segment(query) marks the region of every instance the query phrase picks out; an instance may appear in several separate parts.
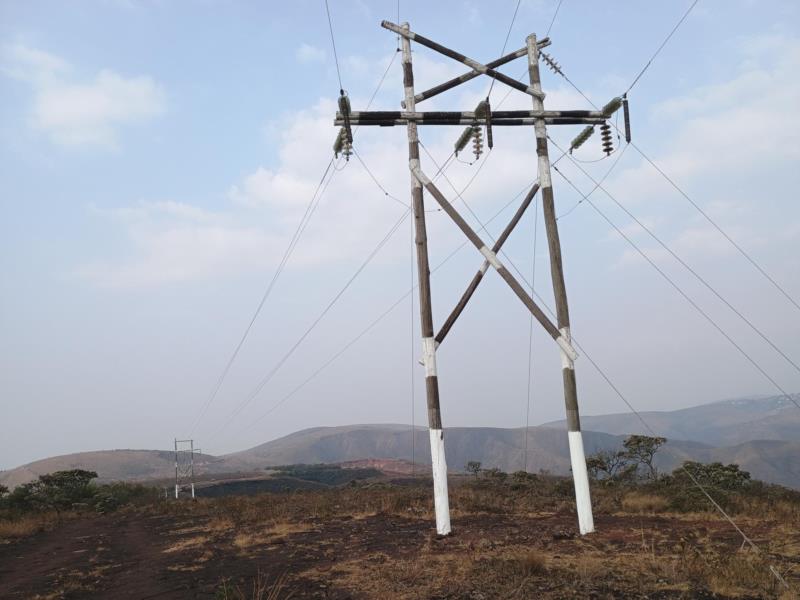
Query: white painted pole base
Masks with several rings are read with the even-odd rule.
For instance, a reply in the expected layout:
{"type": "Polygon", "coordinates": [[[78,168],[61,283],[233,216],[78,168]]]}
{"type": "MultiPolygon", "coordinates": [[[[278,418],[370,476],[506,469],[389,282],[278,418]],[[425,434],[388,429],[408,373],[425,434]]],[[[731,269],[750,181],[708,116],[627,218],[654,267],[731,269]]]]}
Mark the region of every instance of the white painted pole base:
{"type": "Polygon", "coordinates": [[[590,494],[589,482],[581,431],[569,431],[568,436],[571,464],[574,483],[580,535],[584,535],[595,531],[594,526],[590,494]]]}
{"type": "Polygon", "coordinates": [[[178,499],[179,495],[179,487],[177,483],[175,486],[175,498],[178,499]]]}
{"type": "Polygon", "coordinates": [[[194,483],[191,483],[191,495],[192,499],[195,499],[195,488],[194,483]]]}
{"type": "Polygon", "coordinates": [[[437,531],[438,535],[448,535],[451,531],[449,508],[447,473],[443,434],[442,429],[429,429],[430,438],[434,492],[434,501],[437,531]]]}

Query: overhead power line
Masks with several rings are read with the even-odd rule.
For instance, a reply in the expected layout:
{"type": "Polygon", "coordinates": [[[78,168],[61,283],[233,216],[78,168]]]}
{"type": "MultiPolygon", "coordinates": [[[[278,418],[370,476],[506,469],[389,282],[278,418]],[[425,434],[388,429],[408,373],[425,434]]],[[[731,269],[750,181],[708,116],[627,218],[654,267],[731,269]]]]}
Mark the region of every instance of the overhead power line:
{"type": "Polygon", "coordinates": [[[229,423],[239,415],[260,393],[308,336],[319,324],[366,267],[393,235],[410,213],[410,209],[406,209],[401,216],[367,256],[353,274],[329,302],[318,316],[289,349],[260,381],[245,399],[238,405],[216,433],[212,435],[212,439],[227,427],[229,423]]]}
{"type": "Polygon", "coordinates": [[[190,429],[190,437],[201,420],[217,396],[232,367],[253,327],[253,326],[290,258],[318,205],[321,198],[337,171],[330,171],[335,161],[331,159],[326,167],[298,225],[290,240],[276,269],[244,331],[206,400],[197,414],[190,429]],[[326,179],[330,172],[330,178],[326,179]]]}
{"type": "Polygon", "coordinates": [[[625,93],[630,92],[658,55],[666,45],[697,4],[698,4],[699,0],[694,0],[693,2],[672,29],[641,70],[627,89],[625,93]]]}
{"type": "MultiPolygon", "coordinates": [[[[526,403],[525,433],[524,442],[524,471],[527,472],[528,468],[528,441],[530,418],[531,397],[533,374],[533,342],[534,320],[533,315],[529,315],[528,363],[527,376],[526,403]]],[[[537,257],[538,225],[538,202],[533,207],[534,213],[532,265],[530,290],[532,295],[535,282],[536,267],[537,257]]]]}
{"type": "MultiPolygon", "coordinates": [[[[800,312],[800,302],[795,298],[767,272],[761,264],[749,253],[724,229],[682,188],[652,159],[634,142],[629,143],[648,164],[672,186],[680,195],[685,198],[696,211],[721,235],[787,300],[800,312]]],[[[562,68],[559,73],[593,108],[598,109],[597,105],[564,73],[562,68]]],[[[615,123],[610,124],[621,134],[615,123]]]]}
{"type": "MultiPolygon", "coordinates": [[[[413,293],[417,286],[412,284],[412,287],[400,297],[364,329],[327,360],[302,382],[264,413],[251,422],[243,431],[249,429],[292,397],[320,374],[331,364],[365,335],[387,316],[409,296],[413,293]]],[[[529,183],[502,207],[490,218],[486,222],[486,226],[496,219],[523,194],[529,189],[533,182],[529,183]]],[[[464,241],[457,246],[435,266],[430,269],[432,274],[436,272],[447,263],[469,243],[464,241]]],[[[460,192],[465,192],[469,183],[460,192]]]]}
{"type": "MultiPolygon", "coordinates": [[[[515,7],[511,22],[509,25],[502,48],[500,54],[501,56],[505,54],[505,50],[507,46],[518,12],[522,0],[518,0],[515,7]]],[[[490,85],[489,90],[487,94],[487,98],[491,95],[493,88],[495,80],[492,78],[490,85]]]]}
{"type": "Polygon", "coordinates": [[[745,250],[704,210],[671,178],[633,142],[631,144],[644,159],[677,191],[699,212],[701,216],[711,224],[745,259],[778,291],[800,312],[800,303],[787,292],[774,278],[770,276],[760,264],[745,250]]]}
{"type": "Polygon", "coordinates": [[[662,269],[618,226],[587,196],[558,168],[554,167],[556,171],[576,192],[584,197],[586,201],[608,224],[612,226],[623,239],[643,258],[707,321],[786,398],[800,409],[800,404],[771,376],[767,373],[765,369],[749,354],[695,301],[662,269]]]}
{"type": "Polygon", "coordinates": [[[339,65],[338,56],[336,48],[335,39],[329,6],[328,0],[325,0],[325,5],[330,34],[331,41],[335,62],[338,80],[339,81],[340,93],[344,95],[341,73],[339,65]]]}
{"type": "MultiPolygon", "coordinates": [[[[631,212],[606,189],[602,185],[602,181],[597,181],[578,163],[569,156],[574,165],[587,177],[595,183],[595,188],[600,188],[606,196],[667,252],[671,256],[690,273],[707,289],[722,302],[747,325],[753,331],[793,367],[800,374],[800,366],[794,361],[740,311],[734,306],[715,288],[683,259],[665,242],[631,212]]],[[[557,143],[551,139],[552,143],[559,148],[557,143]]]]}
{"type": "MultiPolygon", "coordinates": [[[[227,376],[254,324],[280,275],[283,271],[327,188],[336,172],[335,161],[331,158],[298,226],[291,239],[275,273],[244,332],[207,399],[195,419],[191,428],[192,434],[217,396],[227,376]],[[330,179],[324,180],[330,171],[330,179]]],[[[377,84],[367,104],[367,109],[371,106],[382,86],[388,73],[396,58],[397,53],[393,52],[392,57],[377,84]]]]}
{"type": "Polygon", "coordinates": [[[563,2],[563,0],[559,0],[550,23],[546,32],[545,37],[548,37],[551,31],[555,21],[560,9],[563,2]]]}

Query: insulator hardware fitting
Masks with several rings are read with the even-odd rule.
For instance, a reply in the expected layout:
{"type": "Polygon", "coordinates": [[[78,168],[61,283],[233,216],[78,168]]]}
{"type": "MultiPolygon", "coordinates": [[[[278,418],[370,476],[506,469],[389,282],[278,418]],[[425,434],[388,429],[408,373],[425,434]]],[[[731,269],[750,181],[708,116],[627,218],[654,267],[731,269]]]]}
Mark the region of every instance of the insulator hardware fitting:
{"type": "Polygon", "coordinates": [[[569,150],[570,154],[576,149],[583,145],[593,134],[595,130],[594,125],[589,125],[582,130],[571,142],[569,150]]]}
{"type": "Polygon", "coordinates": [[[457,140],[455,144],[455,155],[457,156],[459,152],[463,151],[469,141],[473,135],[473,128],[471,125],[466,127],[460,136],[457,140]]]}
{"type": "Polygon", "coordinates": [[[551,56],[544,52],[540,51],[539,55],[548,67],[555,73],[563,76],[560,66],[551,56]]]}
{"type": "Polygon", "coordinates": [[[602,107],[601,111],[605,117],[610,117],[621,107],[623,103],[623,99],[620,97],[615,97],[602,107]]]}
{"type": "Polygon", "coordinates": [[[351,105],[349,99],[344,90],[340,90],[340,95],[338,102],[339,110],[344,121],[344,128],[347,140],[350,145],[352,145],[353,139],[352,131],[350,123],[351,109],[351,105]]]}
{"type": "Polygon", "coordinates": [[[472,125],[473,135],[473,151],[476,161],[482,155],[483,151],[483,136],[481,128],[479,125],[472,125]]]}
{"type": "Polygon", "coordinates": [[[606,121],[600,126],[601,134],[602,147],[606,155],[610,155],[613,151],[613,144],[611,130],[610,126],[606,121]]]}
{"type": "Polygon", "coordinates": [[[341,127],[335,140],[333,147],[335,158],[338,158],[341,153],[348,162],[352,153],[352,144],[348,138],[348,133],[345,127],[341,127]]]}

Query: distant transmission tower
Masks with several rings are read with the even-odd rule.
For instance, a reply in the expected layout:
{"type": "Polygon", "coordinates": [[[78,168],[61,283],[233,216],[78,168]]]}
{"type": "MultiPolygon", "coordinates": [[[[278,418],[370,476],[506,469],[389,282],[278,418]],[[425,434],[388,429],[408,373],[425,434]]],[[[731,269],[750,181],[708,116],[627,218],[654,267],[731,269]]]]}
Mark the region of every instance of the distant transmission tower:
{"type": "Polygon", "coordinates": [[[186,440],[182,440],[174,439],[175,459],[175,498],[178,499],[183,491],[189,488],[191,495],[191,499],[195,498],[194,448],[192,439],[186,440]]]}

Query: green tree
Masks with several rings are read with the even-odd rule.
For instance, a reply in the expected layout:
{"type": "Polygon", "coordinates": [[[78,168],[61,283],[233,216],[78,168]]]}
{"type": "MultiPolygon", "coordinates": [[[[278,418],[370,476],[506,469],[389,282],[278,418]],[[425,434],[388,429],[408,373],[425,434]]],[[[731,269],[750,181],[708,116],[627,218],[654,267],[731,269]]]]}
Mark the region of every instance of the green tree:
{"type": "Polygon", "coordinates": [[[661,446],[668,440],[663,437],[653,437],[641,435],[630,435],[623,443],[625,456],[628,460],[644,470],[647,478],[654,481],[658,478],[657,470],[653,463],[655,455],[661,446]]]}
{"type": "Polygon", "coordinates": [[[501,482],[505,481],[509,475],[507,473],[496,467],[495,468],[487,469],[483,470],[484,474],[489,478],[496,481],[501,482]]]}
{"type": "Polygon", "coordinates": [[[727,491],[739,491],[752,479],[749,472],[741,470],[739,466],[735,464],[724,465],[718,462],[704,464],[692,461],[685,461],[680,469],[673,470],[673,476],[679,480],[690,480],[685,471],[689,471],[696,480],[704,487],[727,491]]]}
{"type": "Polygon", "coordinates": [[[69,508],[74,504],[91,501],[95,491],[90,484],[92,479],[98,478],[96,472],[79,469],[73,469],[39,476],[38,480],[18,486],[9,496],[7,502],[10,507],[20,510],[33,510],[52,509],[59,511],[69,508]]]}
{"type": "Polygon", "coordinates": [[[481,470],[482,464],[480,461],[468,461],[466,465],[466,471],[473,474],[477,478],[481,470]]]}
{"type": "Polygon", "coordinates": [[[608,482],[626,480],[632,479],[637,468],[637,464],[631,464],[630,459],[625,451],[617,451],[601,450],[594,454],[587,457],[586,461],[590,476],[594,479],[608,482]]]}

